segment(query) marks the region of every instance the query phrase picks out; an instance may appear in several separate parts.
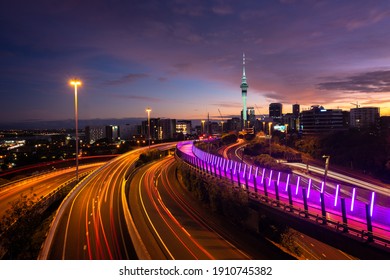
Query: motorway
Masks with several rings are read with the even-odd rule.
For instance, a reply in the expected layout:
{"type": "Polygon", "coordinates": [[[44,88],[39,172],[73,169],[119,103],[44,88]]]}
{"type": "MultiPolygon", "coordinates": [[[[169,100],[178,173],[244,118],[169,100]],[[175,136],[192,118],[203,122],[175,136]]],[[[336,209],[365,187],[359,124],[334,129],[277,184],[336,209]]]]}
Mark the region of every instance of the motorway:
{"type": "MultiPolygon", "coordinates": [[[[75,168],[67,168],[36,176],[23,180],[13,183],[8,184],[0,189],[0,217],[2,217],[10,206],[10,203],[18,199],[22,195],[26,195],[34,200],[44,197],[62,185],[71,180],[75,178],[75,168]]],[[[103,164],[101,163],[95,163],[93,164],[83,165],[79,166],[79,170],[80,174],[85,173],[91,172],[103,164]]]]}
{"type": "Polygon", "coordinates": [[[216,259],[220,260],[233,259],[287,259],[291,258],[268,242],[253,239],[231,225],[227,228],[214,218],[207,210],[199,206],[199,202],[194,201],[186,189],[181,185],[176,176],[177,161],[171,156],[167,158],[147,166],[139,170],[131,182],[129,198],[131,211],[135,224],[152,259],[216,259]]]}
{"type": "MultiPolygon", "coordinates": [[[[126,221],[122,197],[130,167],[138,160],[140,153],[145,152],[148,148],[142,148],[127,153],[111,160],[81,182],[77,186],[60,207],[54,220],[39,258],[44,259],[71,259],[75,260],[88,259],[94,260],[105,259],[133,259],[137,258],[132,245],[126,221]]],[[[160,144],[158,147],[167,148],[171,147],[175,144],[160,144]]]]}

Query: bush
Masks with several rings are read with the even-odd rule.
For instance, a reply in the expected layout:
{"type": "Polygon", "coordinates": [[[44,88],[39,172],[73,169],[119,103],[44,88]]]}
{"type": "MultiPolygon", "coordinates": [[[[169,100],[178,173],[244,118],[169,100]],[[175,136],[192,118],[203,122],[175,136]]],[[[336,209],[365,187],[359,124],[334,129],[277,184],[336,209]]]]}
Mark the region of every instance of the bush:
{"type": "Polygon", "coordinates": [[[232,144],[237,142],[238,138],[236,134],[230,133],[231,134],[227,134],[223,136],[222,136],[221,140],[224,145],[227,145],[232,144]]]}
{"type": "Polygon", "coordinates": [[[254,159],[254,164],[260,167],[285,172],[291,173],[291,168],[285,165],[279,163],[272,157],[266,154],[261,154],[254,159]]]}

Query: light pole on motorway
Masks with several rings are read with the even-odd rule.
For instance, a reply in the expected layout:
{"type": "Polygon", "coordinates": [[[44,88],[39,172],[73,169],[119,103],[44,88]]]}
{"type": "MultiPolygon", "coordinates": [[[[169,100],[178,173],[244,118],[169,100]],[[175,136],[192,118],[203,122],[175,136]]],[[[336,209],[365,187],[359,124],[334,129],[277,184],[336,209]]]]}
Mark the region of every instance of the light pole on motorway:
{"type": "Polygon", "coordinates": [[[78,146],[79,142],[78,135],[78,106],[77,87],[82,85],[81,81],[77,79],[74,79],[70,81],[70,85],[74,86],[75,102],[75,128],[76,132],[75,136],[76,140],[76,178],[77,182],[79,180],[78,167],[78,163],[79,151],[78,146]]]}
{"type": "Polygon", "coordinates": [[[150,137],[151,139],[150,130],[150,115],[151,109],[149,108],[147,108],[146,111],[148,115],[148,140],[149,150],[150,148],[150,137]]]}
{"type": "Polygon", "coordinates": [[[325,165],[324,180],[324,186],[326,186],[326,182],[327,176],[329,165],[330,156],[328,155],[324,155],[321,157],[325,158],[325,165]]]}
{"type": "Polygon", "coordinates": [[[271,146],[272,132],[271,133],[272,122],[270,122],[268,123],[269,129],[269,154],[271,157],[271,146]]]}

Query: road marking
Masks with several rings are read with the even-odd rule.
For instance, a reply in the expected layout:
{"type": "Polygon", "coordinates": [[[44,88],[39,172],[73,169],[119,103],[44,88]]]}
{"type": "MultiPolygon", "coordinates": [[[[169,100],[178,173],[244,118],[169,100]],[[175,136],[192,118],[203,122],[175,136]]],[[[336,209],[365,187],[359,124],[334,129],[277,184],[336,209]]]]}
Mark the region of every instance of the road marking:
{"type": "Polygon", "coordinates": [[[139,196],[141,203],[142,207],[147,218],[155,233],[165,249],[170,256],[173,261],[175,259],[164,242],[163,241],[157,230],[152,222],[150,217],[147,212],[144,202],[142,198],[141,189],[142,189],[141,186],[143,179],[144,178],[146,173],[143,173],[140,180],[139,181],[139,196]]]}

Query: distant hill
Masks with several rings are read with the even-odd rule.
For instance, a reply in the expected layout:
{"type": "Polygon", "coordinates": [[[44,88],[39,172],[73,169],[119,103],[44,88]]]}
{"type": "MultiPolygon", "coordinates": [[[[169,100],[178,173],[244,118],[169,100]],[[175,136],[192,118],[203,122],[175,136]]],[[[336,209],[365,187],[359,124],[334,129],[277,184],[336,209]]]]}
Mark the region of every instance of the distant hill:
{"type": "MultiPolygon", "coordinates": [[[[26,129],[30,130],[37,129],[71,129],[75,127],[74,119],[66,119],[68,120],[46,121],[28,121],[24,122],[2,123],[0,121],[0,129],[8,130],[11,129],[26,129]]],[[[147,120],[144,118],[123,118],[121,119],[101,119],[79,120],[78,124],[80,129],[84,128],[87,126],[114,125],[123,125],[128,124],[132,125],[141,124],[141,122],[147,120]]]]}
{"type": "MultiPolygon", "coordinates": [[[[74,119],[69,119],[65,120],[49,121],[38,120],[34,121],[18,122],[11,122],[5,123],[0,121],[0,130],[23,129],[27,130],[31,130],[38,129],[36,130],[47,129],[75,129],[75,124],[74,119]]],[[[88,126],[112,125],[116,125],[120,126],[128,124],[131,125],[136,125],[141,124],[142,121],[146,121],[146,118],[126,118],[116,119],[93,119],[85,120],[81,119],[78,124],[80,129],[82,129],[88,126]]],[[[200,125],[201,121],[199,120],[192,120],[192,126],[200,125]]]]}

